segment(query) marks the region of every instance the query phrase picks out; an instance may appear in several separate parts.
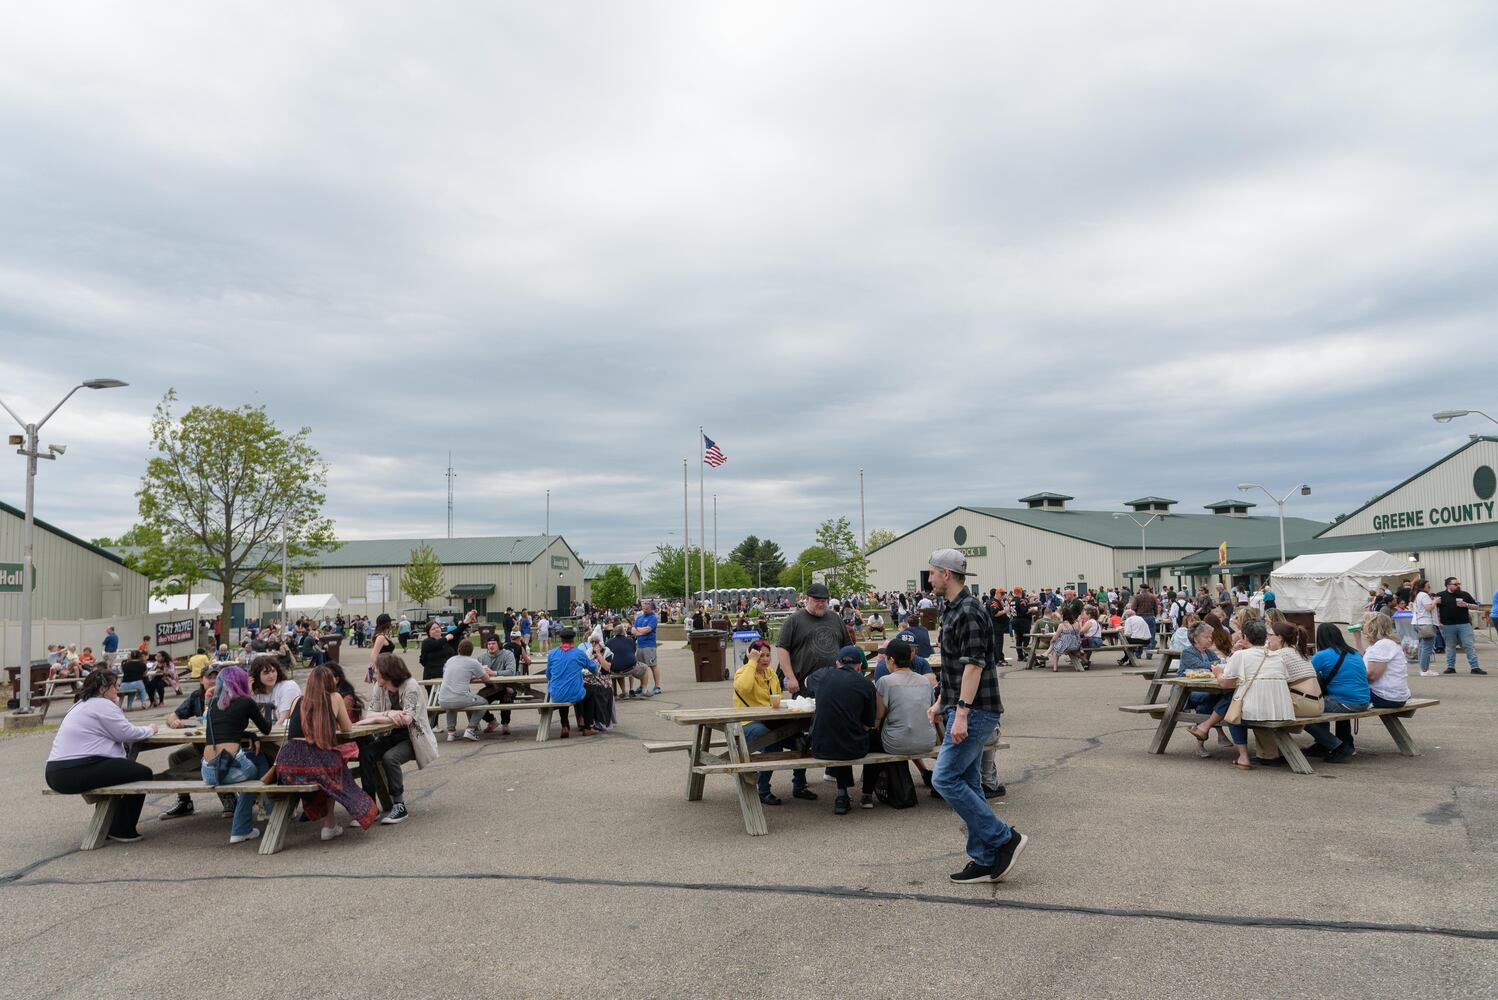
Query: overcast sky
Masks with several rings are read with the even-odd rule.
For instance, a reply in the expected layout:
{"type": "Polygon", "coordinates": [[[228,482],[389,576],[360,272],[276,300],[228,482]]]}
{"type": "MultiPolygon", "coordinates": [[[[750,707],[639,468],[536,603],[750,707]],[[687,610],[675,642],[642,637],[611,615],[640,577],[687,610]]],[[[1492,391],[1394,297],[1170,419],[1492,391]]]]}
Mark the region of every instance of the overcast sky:
{"type": "MultiPolygon", "coordinates": [[[[797,552],[822,518],[858,514],[858,468],[867,469],[867,526],[906,530],[959,503],[1004,505],[1042,488],[1106,510],[1143,493],[1169,496],[1193,513],[1249,478],[1285,490],[1306,479],[1316,490],[1290,511],[1329,520],[1493,426],[1474,418],[1437,426],[1428,414],[1443,407],[1498,408],[1498,7],[1491,3],[769,3],[78,3],[11,5],[0,36],[0,398],[32,420],[83,377],[122,377],[131,388],[76,396],[43,434],[69,451],[39,474],[37,514],[84,537],[121,532],[133,522],[151,409],[170,386],[188,403],[263,404],[283,428],[307,425],[332,467],[327,508],[344,538],[444,535],[447,449],[454,451],[457,535],[540,532],[550,487],[552,528],[590,560],[639,560],[660,541],[680,543],[683,458],[690,458],[692,534],[697,533],[697,425],[729,455],[706,489],[718,492],[721,550],[753,531],[797,552]]],[[[23,460],[0,462],[0,500],[23,503],[23,460]]]]}

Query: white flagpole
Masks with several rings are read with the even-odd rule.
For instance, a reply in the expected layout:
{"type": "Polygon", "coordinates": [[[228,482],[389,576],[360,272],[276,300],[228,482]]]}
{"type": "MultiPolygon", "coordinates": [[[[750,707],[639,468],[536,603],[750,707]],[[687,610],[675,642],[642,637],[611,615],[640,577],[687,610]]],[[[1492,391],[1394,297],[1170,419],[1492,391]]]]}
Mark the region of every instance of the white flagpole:
{"type": "Polygon", "coordinates": [[[706,550],[704,473],[705,467],[705,435],[703,428],[699,425],[699,542],[699,588],[705,591],[705,558],[706,550]]]}
{"type": "Polygon", "coordinates": [[[683,458],[683,548],[684,570],[684,614],[690,614],[691,608],[689,541],[689,509],[688,476],[688,460],[683,458]]]}

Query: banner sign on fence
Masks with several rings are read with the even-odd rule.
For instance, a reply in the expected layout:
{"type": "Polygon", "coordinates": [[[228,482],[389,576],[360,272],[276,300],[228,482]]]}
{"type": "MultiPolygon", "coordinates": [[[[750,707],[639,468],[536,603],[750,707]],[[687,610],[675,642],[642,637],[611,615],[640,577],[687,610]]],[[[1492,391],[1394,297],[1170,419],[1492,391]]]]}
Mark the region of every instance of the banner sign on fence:
{"type": "Polygon", "coordinates": [[[176,621],[157,622],[156,627],[156,642],[158,646],[194,640],[193,620],[190,618],[176,621]]]}

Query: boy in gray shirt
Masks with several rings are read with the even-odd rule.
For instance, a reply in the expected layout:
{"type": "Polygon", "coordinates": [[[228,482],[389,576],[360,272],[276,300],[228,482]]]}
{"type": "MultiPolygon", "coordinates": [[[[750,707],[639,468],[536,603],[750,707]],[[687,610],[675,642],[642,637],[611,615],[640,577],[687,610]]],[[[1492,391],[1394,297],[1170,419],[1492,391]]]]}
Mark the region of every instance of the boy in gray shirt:
{"type": "Polygon", "coordinates": [[[493,679],[497,674],[473,657],[473,644],[465,638],[459,643],[457,655],[449,658],[444,665],[442,679],[438,694],[438,706],[446,710],[447,741],[452,742],[456,737],[456,721],[458,710],[481,705],[485,711],[469,711],[469,724],[462,735],[465,740],[478,741],[480,724],[487,718],[492,728],[492,714],[486,711],[491,700],[501,690],[496,686],[488,685],[475,694],[470,687],[473,679],[493,679]]]}

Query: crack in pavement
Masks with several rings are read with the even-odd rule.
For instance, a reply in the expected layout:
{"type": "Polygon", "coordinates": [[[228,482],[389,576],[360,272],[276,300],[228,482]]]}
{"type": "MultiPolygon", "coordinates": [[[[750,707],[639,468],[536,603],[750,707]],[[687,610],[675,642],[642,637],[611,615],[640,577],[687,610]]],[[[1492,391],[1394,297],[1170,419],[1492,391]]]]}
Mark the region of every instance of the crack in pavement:
{"type": "Polygon", "coordinates": [[[877,901],[1030,912],[1057,915],[1152,920],[1241,928],[1247,927],[1341,933],[1383,933],[1498,942],[1498,930],[1431,925],[1224,914],[1038,902],[987,897],[965,897],[915,892],[901,892],[844,886],[812,886],[788,884],[752,884],[609,879],[491,872],[427,873],[419,874],[379,873],[342,874],[319,872],[278,874],[234,874],[148,878],[121,877],[86,880],[43,878],[11,881],[0,885],[0,891],[48,886],[185,885],[212,882],[273,882],[309,879],[344,881],[370,881],[381,880],[429,882],[434,879],[528,883],[558,886],[752,895],[794,896],[863,902],[877,901]]]}

